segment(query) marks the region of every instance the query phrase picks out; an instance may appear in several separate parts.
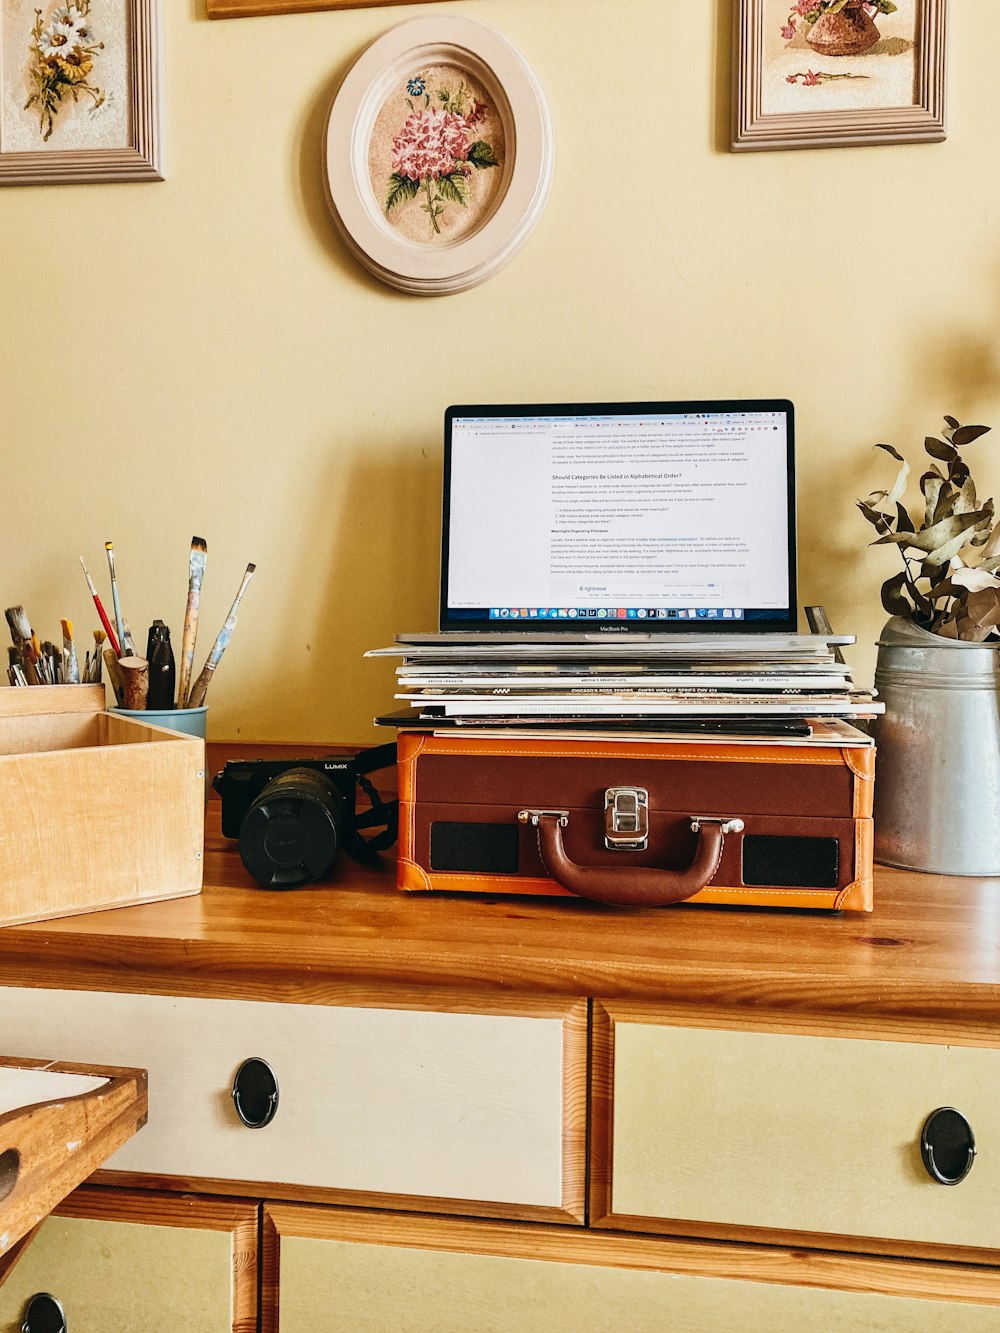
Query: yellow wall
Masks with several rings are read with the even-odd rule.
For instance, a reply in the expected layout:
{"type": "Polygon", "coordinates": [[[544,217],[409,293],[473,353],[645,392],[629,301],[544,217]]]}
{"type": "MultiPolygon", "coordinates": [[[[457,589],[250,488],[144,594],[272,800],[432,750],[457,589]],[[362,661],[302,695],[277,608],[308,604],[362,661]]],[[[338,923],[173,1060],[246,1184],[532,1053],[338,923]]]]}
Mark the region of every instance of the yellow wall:
{"type": "MultiPolygon", "coordinates": [[[[319,170],[324,118],[335,87],[361,50],[391,24],[434,8],[411,6],[208,23],[197,0],[166,0],[168,180],[160,184],[9,188],[0,193],[0,424],[5,499],[0,534],[2,605],[22,602],[45,638],[67,612],[87,635],[96,621],[76,557],[84,553],[104,588],[103,540],[115,539],[124,604],[135,629],[160,615],[180,634],[191,534],[209,541],[200,660],[250,559],[258,563],[235,638],[211,691],[211,736],[264,739],[371,738],[371,716],[391,700],[391,669],[360,658],[399,630],[430,626],[435,620],[441,415],[449,401],[785,395],[798,404],[801,602],[825,602],[836,627],[859,634],[858,675],[870,679],[881,613],[877,585],[896,569],[892,552],[865,550],[868,530],[851,503],[889,475],[870,450],[877,438],[915,447],[947,411],[964,420],[996,420],[999,388],[1000,173],[998,169],[1000,6],[993,0],[960,0],[951,7],[950,137],[944,144],[738,155],[727,152],[731,44],[729,0],[469,0],[436,8],[492,22],[520,47],[545,85],[557,133],[556,183],[538,230],[507,268],[475,291],[441,299],[400,296],[370,280],[348,256],[327,216],[319,170]]],[[[989,438],[969,451],[982,489],[1000,484],[989,438]]]]}

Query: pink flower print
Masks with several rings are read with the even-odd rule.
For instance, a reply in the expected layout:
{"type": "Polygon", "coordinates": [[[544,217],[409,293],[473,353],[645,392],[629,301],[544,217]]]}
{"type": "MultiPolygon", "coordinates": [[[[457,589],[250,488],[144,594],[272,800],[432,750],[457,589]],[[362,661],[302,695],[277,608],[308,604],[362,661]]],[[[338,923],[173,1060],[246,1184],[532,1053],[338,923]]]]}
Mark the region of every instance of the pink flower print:
{"type": "Polygon", "coordinates": [[[815,86],[821,83],[821,75],[810,70],[808,70],[803,77],[803,82],[804,86],[815,86]]]}
{"type": "Polygon", "coordinates": [[[416,181],[446,177],[459,170],[468,157],[469,149],[468,125],[465,119],[443,109],[420,110],[409,116],[393,143],[393,168],[399,175],[416,181]]]}
{"type": "Polygon", "coordinates": [[[786,40],[791,40],[796,35],[796,29],[793,23],[789,23],[782,27],[781,32],[782,37],[786,40]]]}
{"type": "Polygon", "coordinates": [[[796,84],[799,77],[799,74],[793,74],[786,77],[786,82],[792,84],[796,84]]]}
{"type": "Polygon", "coordinates": [[[795,10],[800,16],[804,16],[815,10],[818,6],[815,0],[797,0],[795,10]]]}

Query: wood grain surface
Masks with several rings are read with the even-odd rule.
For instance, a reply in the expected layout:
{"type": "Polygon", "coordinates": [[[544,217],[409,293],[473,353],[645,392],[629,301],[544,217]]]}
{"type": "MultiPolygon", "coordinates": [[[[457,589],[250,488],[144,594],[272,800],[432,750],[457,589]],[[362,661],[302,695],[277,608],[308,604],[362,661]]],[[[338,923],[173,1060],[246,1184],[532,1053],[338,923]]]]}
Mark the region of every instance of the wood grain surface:
{"type": "MultiPolygon", "coordinates": [[[[932,1020],[938,1033],[979,1031],[990,1041],[1000,1028],[1000,881],[927,875],[876,867],[875,911],[864,915],[681,906],[662,909],[610,908],[576,900],[402,893],[395,889],[395,861],[390,852],[364,868],[342,856],[328,882],[298,890],[275,892],[257,888],[240,861],[237,846],[220,835],[220,802],[212,795],[207,815],[204,891],[199,896],[0,929],[0,966],[7,984],[327,1003],[385,1001],[387,986],[422,991],[486,994],[492,991],[658,1002],[692,1012],[745,1013],[822,1021],[824,1014],[849,1020],[852,1027],[876,1023],[884,1033],[932,1020]]],[[[214,746],[210,761],[213,771],[222,757],[214,746]]]]}
{"type": "Polygon", "coordinates": [[[2,1058],[0,1062],[10,1086],[15,1088],[18,1076],[32,1085],[29,1073],[84,1075],[101,1080],[96,1087],[80,1093],[77,1085],[54,1081],[47,1101],[32,1101],[0,1114],[0,1257],[10,1250],[59,1203],[147,1122],[147,1077],[144,1068],[115,1068],[2,1058]]]}

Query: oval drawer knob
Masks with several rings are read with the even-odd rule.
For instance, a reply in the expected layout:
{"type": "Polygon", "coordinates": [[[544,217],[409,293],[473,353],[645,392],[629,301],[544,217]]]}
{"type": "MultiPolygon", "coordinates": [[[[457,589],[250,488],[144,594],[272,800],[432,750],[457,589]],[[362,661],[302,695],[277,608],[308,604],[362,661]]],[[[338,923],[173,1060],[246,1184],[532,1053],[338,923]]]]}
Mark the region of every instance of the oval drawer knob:
{"type": "Polygon", "coordinates": [[[42,1292],[35,1295],[29,1300],[21,1327],[22,1333],[67,1333],[68,1328],[63,1308],[58,1300],[50,1294],[42,1292]]]}
{"type": "Polygon", "coordinates": [[[923,1125],[920,1140],[921,1156],[928,1174],[937,1182],[946,1185],[957,1185],[966,1177],[972,1168],[976,1154],[975,1138],[968,1120],[955,1108],[943,1107],[932,1112],[923,1125]]]}
{"type": "Polygon", "coordinates": [[[276,1076],[268,1063],[260,1057],[252,1057],[245,1060],[238,1069],[233,1082],[232,1095],[236,1111],[242,1123],[249,1128],[263,1128],[273,1120],[278,1106],[279,1092],[276,1076]]]}

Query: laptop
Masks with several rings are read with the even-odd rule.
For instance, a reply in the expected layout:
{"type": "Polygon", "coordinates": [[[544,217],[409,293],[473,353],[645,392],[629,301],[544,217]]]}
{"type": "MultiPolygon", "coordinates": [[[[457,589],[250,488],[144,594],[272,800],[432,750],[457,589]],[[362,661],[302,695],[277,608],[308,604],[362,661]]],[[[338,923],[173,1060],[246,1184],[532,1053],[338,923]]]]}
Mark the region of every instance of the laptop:
{"type": "Polygon", "coordinates": [[[793,404],[783,398],[715,401],[451,406],[445,414],[439,631],[396,635],[402,644],[571,643],[686,636],[686,642],[735,635],[748,649],[753,636],[805,638],[797,630],[793,404]]]}

